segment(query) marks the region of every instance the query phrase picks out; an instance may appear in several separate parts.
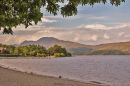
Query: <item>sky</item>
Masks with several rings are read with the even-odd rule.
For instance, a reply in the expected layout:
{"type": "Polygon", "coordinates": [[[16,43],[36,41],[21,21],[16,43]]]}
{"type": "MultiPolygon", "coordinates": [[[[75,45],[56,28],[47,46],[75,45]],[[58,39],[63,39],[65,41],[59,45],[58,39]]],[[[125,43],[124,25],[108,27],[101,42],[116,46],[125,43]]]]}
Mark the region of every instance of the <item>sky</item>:
{"type": "Polygon", "coordinates": [[[99,44],[117,42],[121,42],[130,41],[130,0],[126,0],[126,2],[117,7],[110,5],[109,3],[104,5],[105,4],[97,4],[92,7],[92,6],[85,5],[87,6],[79,6],[78,9],[78,14],[75,16],[63,18],[60,14],[56,16],[50,15],[50,14],[46,12],[44,8],[41,9],[44,15],[41,23],[40,21],[38,25],[30,26],[29,28],[25,29],[23,25],[19,26],[18,27],[13,29],[14,30],[14,34],[12,35],[6,35],[0,34],[0,43],[7,44],[18,44],[26,40],[33,40],[33,41],[37,40],[42,37],[54,37],[58,39],[63,40],[77,42],[82,44],[91,45],[95,45],[99,44]]]}

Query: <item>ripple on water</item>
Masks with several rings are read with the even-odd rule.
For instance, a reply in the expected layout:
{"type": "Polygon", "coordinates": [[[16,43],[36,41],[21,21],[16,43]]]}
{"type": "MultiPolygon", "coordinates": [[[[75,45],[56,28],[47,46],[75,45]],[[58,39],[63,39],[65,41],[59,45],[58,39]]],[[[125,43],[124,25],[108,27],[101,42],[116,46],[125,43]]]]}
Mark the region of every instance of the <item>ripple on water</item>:
{"type": "Polygon", "coordinates": [[[109,84],[113,86],[130,86],[130,56],[78,56],[76,57],[65,58],[51,59],[1,59],[0,62],[1,65],[8,66],[14,68],[15,68],[18,70],[30,72],[33,72],[39,74],[53,76],[57,76],[55,77],[61,76],[64,78],[66,78],[78,80],[86,82],[91,81],[89,82],[98,83],[104,83],[109,84]]]}

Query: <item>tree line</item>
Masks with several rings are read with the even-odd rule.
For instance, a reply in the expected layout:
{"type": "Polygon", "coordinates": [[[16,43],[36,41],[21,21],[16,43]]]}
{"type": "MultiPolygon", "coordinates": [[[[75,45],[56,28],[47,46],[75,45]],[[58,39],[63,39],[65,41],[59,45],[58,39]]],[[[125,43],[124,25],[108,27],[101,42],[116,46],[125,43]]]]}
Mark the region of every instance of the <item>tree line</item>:
{"type": "Polygon", "coordinates": [[[2,52],[4,53],[0,53],[4,55],[5,54],[13,55],[14,57],[14,55],[26,57],[30,56],[31,58],[31,56],[36,57],[51,57],[49,56],[56,57],[64,57],[71,56],[71,52],[70,54],[66,49],[66,48],[61,47],[63,46],[55,45],[49,48],[48,49],[42,46],[38,45],[34,45],[20,46],[5,45],[0,45],[0,47],[6,48],[7,49],[2,52]]]}

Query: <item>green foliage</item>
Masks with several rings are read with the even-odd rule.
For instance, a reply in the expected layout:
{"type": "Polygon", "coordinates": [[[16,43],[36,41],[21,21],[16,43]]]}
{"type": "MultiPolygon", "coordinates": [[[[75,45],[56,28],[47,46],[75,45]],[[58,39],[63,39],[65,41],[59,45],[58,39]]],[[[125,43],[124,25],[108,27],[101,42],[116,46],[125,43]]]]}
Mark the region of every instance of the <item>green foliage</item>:
{"type": "Polygon", "coordinates": [[[0,29],[4,30],[3,31],[3,34],[13,34],[13,32],[12,28],[22,24],[25,25],[26,28],[34,23],[36,24],[40,21],[43,16],[43,13],[41,13],[41,7],[44,7],[50,14],[57,15],[57,13],[61,13],[64,17],[69,16],[76,15],[77,13],[77,9],[78,5],[88,5],[92,6],[97,3],[105,3],[109,2],[113,5],[117,6],[121,4],[121,2],[123,2],[126,0],[0,0],[0,29]],[[60,3],[66,3],[66,2],[68,3],[60,7],[60,3]]]}
{"type": "Polygon", "coordinates": [[[52,56],[57,57],[65,57],[65,54],[63,53],[54,53],[54,55],[52,56]]]}
{"type": "Polygon", "coordinates": [[[68,53],[66,49],[61,47],[61,46],[56,45],[52,47],[51,47],[47,50],[45,47],[37,45],[33,45],[23,46],[15,46],[17,47],[10,45],[4,45],[0,44],[0,47],[6,48],[6,52],[1,53],[1,55],[2,55],[6,56],[6,55],[3,54],[11,54],[7,56],[13,56],[15,55],[16,56],[22,56],[27,57],[28,56],[41,57],[45,57],[49,56],[60,57],[71,56],[71,53],[68,53]]]}
{"type": "Polygon", "coordinates": [[[49,55],[57,57],[62,56],[63,57],[67,56],[71,56],[71,54],[67,52],[67,50],[66,49],[61,47],[62,46],[55,45],[54,46],[49,48],[48,51],[49,55]]]}
{"type": "Polygon", "coordinates": [[[15,48],[14,53],[14,54],[18,54],[22,56],[42,56],[46,57],[45,53],[46,55],[47,53],[47,52],[46,48],[38,45],[30,45],[28,46],[20,46],[15,48]]]}

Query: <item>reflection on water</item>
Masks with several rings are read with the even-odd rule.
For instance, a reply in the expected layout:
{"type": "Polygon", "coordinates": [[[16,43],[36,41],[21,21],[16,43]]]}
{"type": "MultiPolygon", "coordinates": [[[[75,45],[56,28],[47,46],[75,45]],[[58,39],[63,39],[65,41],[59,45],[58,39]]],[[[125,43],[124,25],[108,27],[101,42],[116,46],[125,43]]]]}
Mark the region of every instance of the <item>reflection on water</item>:
{"type": "Polygon", "coordinates": [[[109,84],[113,86],[130,86],[130,56],[79,56],[75,57],[62,58],[54,59],[2,59],[0,60],[0,64],[3,65],[18,69],[19,70],[23,71],[34,72],[38,74],[40,74],[52,76],[57,76],[55,77],[61,76],[64,78],[66,78],[78,80],[86,82],[90,81],[95,82],[99,82],[109,84]]]}

